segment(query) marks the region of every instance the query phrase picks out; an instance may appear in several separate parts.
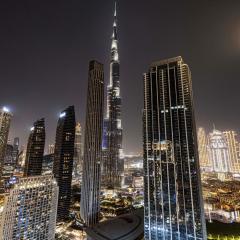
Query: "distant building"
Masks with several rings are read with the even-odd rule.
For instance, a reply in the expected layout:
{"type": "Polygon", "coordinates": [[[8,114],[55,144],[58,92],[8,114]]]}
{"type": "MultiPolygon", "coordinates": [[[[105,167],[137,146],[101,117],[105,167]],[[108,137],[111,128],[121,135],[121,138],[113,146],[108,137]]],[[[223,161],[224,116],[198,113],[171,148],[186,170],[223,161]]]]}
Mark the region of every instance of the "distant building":
{"type": "Polygon", "coordinates": [[[5,154],[8,140],[8,136],[10,127],[10,123],[12,118],[12,115],[9,110],[5,107],[4,106],[1,110],[0,108],[0,185],[2,185],[3,184],[2,179],[2,173],[4,161],[5,154]]]}
{"type": "Polygon", "coordinates": [[[55,146],[54,161],[53,168],[53,172],[58,184],[59,188],[59,195],[57,217],[58,221],[64,220],[64,219],[68,218],[69,214],[69,210],[71,201],[71,187],[73,167],[74,148],[75,130],[75,124],[76,126],[75,117],[75,113],[74,106],[71,106],[61,112],[57,125],[55,146]]]}
{"type": "Polygon", "coordinates": [[[26,157],[26,150],[25,146],[21,146],[21,148],[20,148],[17,160],[17,165],[19,168],[24,169],[26,157]]]}
{"type": "Polygon", "coordinates": [[[211,171],[212,169],[209,153],[208,142],[208,138],[207,136],[204,128],[198,128],[197,137],[198,135],[198,148],[199,158],[200,166],[203,171],[211,171]]]}
{"type": "Polygon", "coordinates": [[[48,154],[54,154],[55,146],[54,144],[49,144],[48,147],[48,154]]]}
{"type": "Polygon", "coordinates": [[[1,240],[38,239],[41,240],[54,240],[55,238],[56,215],[58,194],[58,186],[52,175],[46,176],[38,176],[34,177],[20,178],[5,198],[0,226],[0,235],[1,240]]]}
{"type": "Polygon", "coordinates": [[[36,121],[31,129],[31,130],[28,141],[26,156],[24,174],[24,176],[34,176],[41,175],[42,171],[42,166],[43,158],[45,143],[45,123],[43,118],[41,119],[36,121]]]}
{"type": "Polygon", "coordinates": [[[102,136],[103,120],[104,98],[104,72],[103,65],[95,61],[91,61],[89,65],[88,89],[87,102],[87,107],[85,131],[84,147],[83,168],[83,176],[81,192],[81,205],[80,209],[82,218],[87,226],[92,226],[99,222],[100,206],[100,166],[102,158],[102,136]]]}
{"type": "Polygon", "coordinates": [[[223,133],[225,137],[228,149],[230,161],[230,169],[231,173],[235,173],[240,174],[240,165],[239,148],[239,143],[237,140],[237,135],[235,131],[225,131],[223,133]]]}
{"type": "Polygon", "coordinates": [[[191,239],[207,239],[205,225],[201,185],[200,172],[197,147],[197,138],[194,115],[192,89],[191,76],[190,71],[188,66],[181,57],[177,57],[152,63],[148,72],[144,74],[144,106],[143,125],[144,129],[143,140],[144,165],[145,217],[145,240],[156,240],[163,239],[168,240],[172,239],[176,240],[191,239]]]}
{"type": "Polygon", "coordinates": [[[13,159],[16,164],[17,164],[18,157],[19,151],[19,139],[17,136],[15,139],[14,137],[13,146],[13,159]]]}
{"type": "Polygon", "coordinates": [[[77,180],[79,177],[81,181],[82,179],[82,173],[83,155],[83,150],[82,135],[82,131],[81,124],[79,122],[76,124],[75,137],[74,154],[74,175],[76,178],[77,180]]]}
{"type": "Polygon", "coordinates": [[[225,137],[224,133],[215,129],[209,135],[209,142],[210,154],[212,163],[213,171],[217,173],[229,173],[231,170],[231,165],[229,151],[226,138],[225,137]]]}
{"type": "Polygon", "coordinates": [[[55,154],[46,154],[48,155],[44,155],[43,158],[42,173],[42,175],[47,175],[52,173],[53,171],[54,155],[55,154]]]}
{"type": "Polygon", "coordinates": [[[16,163],[13,155],[14,149],[13,145],[9,144],[7,144],[4,160],[3,170],[2,177],[4,180],[6,185],[6,181],[10,179],[12,177],[14,170],[16,166],[16,163]]]}

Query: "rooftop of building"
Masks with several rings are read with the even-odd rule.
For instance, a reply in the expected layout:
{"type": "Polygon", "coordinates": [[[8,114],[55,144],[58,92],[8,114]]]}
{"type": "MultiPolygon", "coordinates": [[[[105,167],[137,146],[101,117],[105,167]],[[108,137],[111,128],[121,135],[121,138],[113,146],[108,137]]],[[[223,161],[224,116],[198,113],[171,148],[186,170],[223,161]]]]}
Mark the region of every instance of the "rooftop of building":
{"type": "Polygon", "coordinates": [[[170,58],[158,61],[155,61],[151,63],[151,67],[153,67],[167,64],[180,61],[184,61],[183,60],[181,56],[177,56],[177,57],[170,58]]]}
{"type": "Polygon", "coordinates": [[[86,231],[87,234],[90,239],[99,240],[134,240],[141,239],[143,238],[144,228],[144,213],[143,209],[139,209],[129,214],[125,214],[115,218],[107,221],[101,222],[93,227],[94,228],[87,228],[86,231]]]}

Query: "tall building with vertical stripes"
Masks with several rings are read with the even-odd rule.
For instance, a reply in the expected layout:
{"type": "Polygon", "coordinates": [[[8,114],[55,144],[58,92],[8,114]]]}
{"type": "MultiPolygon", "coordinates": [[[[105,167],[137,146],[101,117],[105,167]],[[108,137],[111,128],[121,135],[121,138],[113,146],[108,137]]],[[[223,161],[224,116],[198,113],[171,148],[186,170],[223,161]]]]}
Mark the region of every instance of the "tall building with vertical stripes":
{"type": "Polygon", "coordinates": [[[204,171],[211,171],[212,169],[212,167],[210,159],[210,153],[208,145],[209,139],[204,128],[200,127],[197,132],[198,140],[198,148],[199,158],[200,168],[204,171]]]}
{"type": "Polygon", "coordinates": [[[53,168],[53,172],[58,184],[59,188],[58,208],[57,213],[57,220],[60,221],[66,219],[69,215],[69,211],[71,200],[71,187],[73,167],[74,150],[75,130],[76,123],[75,118],[75,113],[74,106],[70,106],[61,112],[58,122],[57,127],[56,134],[55,147],[53,168]]]}
{"type": "Polygon", "coordinates": [[[41,175],[42,173],[42,167],[44,151],[45,143],[45,121],[42,117],[42,119],[38,120],[34,123],[29,136],[28,141],[26,156],[24,174],[24,176],[34,176],[41,175]]]}
{"type": "Polygon", "coordinates": [[[111,39],[111,45],[110,68],[110,79],[109,83],[107,87],[107,114],[104,120],[104,128],[103,149],[104,155],[102,167],[102,183],[103,187],[118,188],[121,186],[121,180],[124,168],[124,161],[122,151],[122,122],[121,113],[122,103],[120,91],[120,72],[119,49],[119,45],[117,29],[117,6],[115,1],[115,6],[113,27],[113,31],[111,39]]]}
{"type": "Polygon", "coordinates": [[[83,164],[83,177],[81,191],[81,205],[80,210],[81,216],[87,226],[92,226],[99,222],[100,204],[100,166],[102,158],[102,136],[103,120],[104,98],[104,72],[103,65],[96,61],[91,61],[89,65],[88,85],[87,104],[87,109],[85,127],[84,151],[83,164]]]}
{"type": "Polygon", "coordinates": [[[239,148],[239,143],[237,139],[237,134],[236,132],[231,130],[232,131],[224,131],[223,133],[225,137],[228,148],[229,155],[230,161],[230,171],[231,173],[235,173],[239,174],[240,172],[240,165],[239,148]]]}
{"type": "Polygon", "coordinates": [[[224,174],[230,173],[232,168],[230,159],[229,150],[228,146],[227,141],[223,132],[216,129],[212,129],[214,130],[209,134],[209,141],[210,155],[212,163],[213,168],[213,172],[218,173],[226,173],[224,174]]]}
{"type": "Polygon", "coordinates": [[[143,134],[144,172],[145,210],[145,240],[157,240],[161,239],[170,240],[200,239],[204,240],[207,239],[206,234],[200,178],[200,170],[198,156],[197,138],[194,115],[191,76],[190,71],[188,66],[181,57],[176,57],[152,63],[148,72],[144,74],[144,97],[143,134]]]}
{"type": "Polygon", "coordinates": [[[8,108],[4,107],[1,109],[0,110],[0,187],[4,186],[3,185],[3,180],[2,178],[4,161],[5,155],[8,139],[8,137],[12,115],[8,108]]]}

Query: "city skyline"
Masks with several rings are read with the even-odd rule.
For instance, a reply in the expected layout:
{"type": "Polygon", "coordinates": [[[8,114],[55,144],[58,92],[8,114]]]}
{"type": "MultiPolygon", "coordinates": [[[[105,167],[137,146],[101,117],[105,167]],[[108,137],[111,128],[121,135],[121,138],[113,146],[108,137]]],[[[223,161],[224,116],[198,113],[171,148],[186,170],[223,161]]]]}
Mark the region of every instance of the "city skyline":
{"type": "MultiPolygon", "coordinates": [[[[123,101],[123,127],[128,134],[124,134],[123,141],[123,148],[126,153],[141,150],[141,98],[143,93],[137,84],[142,84],[141,79],[142,73],[146,71],[145,66],[154,59],[166,58],[181,54],[191,67],[194,80],[194,93],[197,124],[206,128],[214,122],[219,129],[225,129],[229,128],[239,131],[238,118],[240,114],[238,110],[233,113],[233,108],[238,109],[236,105],[239,70],[237,66],[237,58],[240,48],[239,31],[236,26],[240,19],[237,9],[239,9],[239,1],[226,4],[222,1],[214,2],[203,1],[195,7],[189,0],[182,3],[160,3],[156,1],[152,1],[147,4],[134,1],[123,1],[119,5],[119,27],[121,46],[120,50],[121,60],[121,86],[123,101]],[[164,22],[167,27],[158,32],[153,31],[159,21],[164,22]],[[173,9],[174,16],[170,21],[166,21],[169,9],[173,9]],[[174,25],[176,30],[163,35],[161,31],[169,29],[174,25]],[[226,97],[225,90],[227,86],[232,94],[226,97]],[[147,28],[152,37],[143,34],[147,28]],[[204,29],[204,23],[209,23],[208,28],[204,29]],[[158,14],[158,9],[163,9],[162,14],[158,14]],[[205,36],[203,41],[199,41],[200,36],[205,36]],[[201,10],[205,12],[204,17],[200,14],[201,10]],[[170,47],[163,49],[167,42],[170,47]],[[134,67],[130,66],[129,62],[134,62],[134,67]],[[146,14],[152,11],[157,14],[146,14]],[[214,68],[210,67],[214,61],[214,68]],[[145,51],[146,46],[149,51],[145,51]],[[211,123],[206,119],[211,119],[211,123]]],[[[64,2],[42,3],[39,9],[37,3],[16,4],[16,12],[11,7],[11,3],[4,2],[3,6],[2,37],[0,41],[0,49],[2,53],[0,60],[3,66],[0,77],[6,81],[5,90],[0,97],[1,104],[10,107],[14,115],[9,138],[20,136],[21,144],[26,143],[31,123],[42,116],[46,118],[47,145],[54,142],[54,131],[57,123],[58,113],[65,107],[69,105],[76,105],[77,119],[85,126],[86,85],[88,61],[95,57],[104,63],[105,67],[109,64],[109,47],[110,43],[113,1],[107,0],[103,2],[97,2],[91,7],[90,16],[85,15],[84,10],[90,8],[90,3],[82,4],[71,2],[64,11],[64,2]],[[39,98],[39,93],[36,93],[34,85],[40,80],[44,83],[40,87],[40,92],[45,91],[46,99],[39,98]],[[68,93],[64,98],[64,84],[68,81],[72,83],[67,89],[68,93]],[[40,21],[42,14],[46,17],[44,21],[40,21]],[[84,24],[89,17],[89,25],[84,24]],[[34,105],[38,111],[33,110],[34,105]],[[96,42],[95,36],[99,36],[96,42]],[[14,37],[14,41],[8,39],[14,37]],[[14,90],[12,84],[16,85],[14,90]]],[[[106,81],[108,78],[108,71],[106,71],[106,81]]]]}

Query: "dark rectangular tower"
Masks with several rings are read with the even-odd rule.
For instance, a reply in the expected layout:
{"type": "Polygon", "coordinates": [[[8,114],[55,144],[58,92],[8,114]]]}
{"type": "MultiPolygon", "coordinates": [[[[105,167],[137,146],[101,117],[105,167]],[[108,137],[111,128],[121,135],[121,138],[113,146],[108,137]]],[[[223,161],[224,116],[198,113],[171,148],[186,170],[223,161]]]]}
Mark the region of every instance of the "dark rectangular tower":
{"type": "Polygon", "coordinates": [[[58,184],[59,188],[58,208],[57,215],[57,220],[60,221],[68,218],[71,199],[71,188],[73,165],[74,150],[75,128],[76,123],[75,120],[75,115],[74,106],[71,106],[61,112],[57,125],[55,146],[54,161],[53,168],[53,172],[58,184]]]}
{"type": "Polygon", "coordinates": [[[153,63],[150,67],[149,72],[144,74],[144,102],[143,131],[144,175],[145,207],[145,240],[172,239],[176,240],[191,239],[207,239],[206,235],[202,196],[197,147],[197,141],[193,105],[191,75],[188,65],[184,63],[181,57],[177,57],[153,63]]]}
{"type": "Polygon", "coordinates": [[[45,123],[43,118],[41,119],[36,121],[31,129],[31,130],[28,141],[26,156],[24,173],[24,177],[41,175],[42,171],[42,166],[43,158],[45,143],[45,123]]]}
{"type": "Polygon", "coordinates": [[[89,65],[88,89],[87,102],[86,126],[85,129],[84,153],[83,164],[83,178],[81,196],[81,216],[87,226],[92,226],[99,222],[100,204],[100,166],[102,158],[102,137],[103,119],[104,97],[104,74],[103,65],[95,61],[91,61],[89,65]]]}

